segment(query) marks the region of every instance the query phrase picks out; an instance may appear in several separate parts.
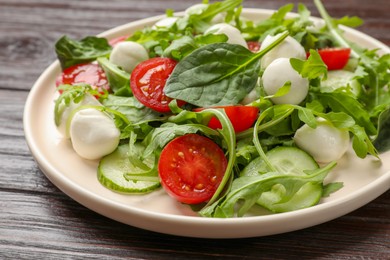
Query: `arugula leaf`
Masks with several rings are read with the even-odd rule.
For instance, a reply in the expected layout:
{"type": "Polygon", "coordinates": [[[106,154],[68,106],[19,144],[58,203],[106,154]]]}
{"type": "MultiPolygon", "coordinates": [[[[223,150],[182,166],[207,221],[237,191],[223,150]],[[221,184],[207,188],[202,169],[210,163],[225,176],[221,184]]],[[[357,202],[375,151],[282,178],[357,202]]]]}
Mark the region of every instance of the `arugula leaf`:
{"type": "Polygon", "coordinates": [[[146,122],[156,121],[160,121],[164,119],[160,114],[153,110],[143,105],[134,97],[125,97],[112,95],[108,95],[106,99],[101,102],[107,108],[117,111],[125,116],[128,120],[130,124],[134,124],[138,125],[142,124],[146,122]]]}
{"type": "Polygon", "coordinates": [[[54,120],[56,125],[58,126],[61,124],[62,116],[66,109],[67,108],[72,106],[72,104],[79,104],[83,100],[86,95],[96,96],[100,97],[102,95],[98,91],[93,89],[90,85],[81,83],[76,85],[62,85],[58,86],[58,91],[63,91],[61,95],[55,100],[54,115],[54,120]]]}
{"type": "Polygon", "coordinates": [[[79,41],[73,40],[67,36],[63,36],[56,42],[55,47],[55,51],[63,69],[77,64],[89,62],[95,60],[99,57],[108,56],[112,49],[108,42],[105,38],[101,38],[93,36],[89,36],[79,41]]]}
{"type": "Polygon", "coordinates": [[[288,35],[287,31],[261,52],[257,53],[253,53],[243,46],[224,43],[219,43],[207,45],[196,50],[179,62],[170,76],[164,89],[166,95],[172,98],[183,100],[191,104],[204,107],[210,106],[227,105],[237,104],[240,101],[253,89],[257,82],[260,65],[259,59],[267,52],[286,38],[288,35]]]}
{"type": "Polygon", "coordinates": [[[331,93],[318,93],[317,96],[318,100],[322,103],[324,107],[330,107],[333,112],[343,112],[351,116],[355,120],[357,124],[361,126],[366,130],[369,135],[373,135],[377,134],[377,130],[373,123],[371,122],[369,113],[365,110],[361,103],[360,103],[353,97],[345,93],[341,92],[333,92],[331,93]]]}
{"type": "Polygon", "coordinates": [[[318,52],[314,50],[310,49],[310,55],[307,60],[302,60],[294,58],[290,58],[290,62],[291,65],[302,77],[310,79],[309,80],[317,78],[323,75],[323,79],[326,79],[327,75],[327,67],[321,58],[318,52]]]}
{"type": "Polygon", "coordinates": [[[388,107],[387,109],[383,110],[383,111],[380,115],[378,121],[378,134],[373,142],[374,145],[379,152],[384,152],[390,150],[390,108],[388,107]]]}
{"type": "Polygon", "coordinates": [[[240,177],[234,180],[230,191],[226,196],[226,197],[216,202],[211,206],[200,211],[200,215],[211,217],[227,218],[236,216],[241,217],[250,210],[264,192],[271,191],[275,185],[282,185],[285,187],[286,193],[282,195],[280,201],[288,201],[292,199],[302,187],[308,183],[322,183],[327,174],[335,167],[336,163],[331,163],[326,166],[313,171],[306,175],[286,175],[285,173],[273,172],[255,176],[246,176],[240,177]]]}

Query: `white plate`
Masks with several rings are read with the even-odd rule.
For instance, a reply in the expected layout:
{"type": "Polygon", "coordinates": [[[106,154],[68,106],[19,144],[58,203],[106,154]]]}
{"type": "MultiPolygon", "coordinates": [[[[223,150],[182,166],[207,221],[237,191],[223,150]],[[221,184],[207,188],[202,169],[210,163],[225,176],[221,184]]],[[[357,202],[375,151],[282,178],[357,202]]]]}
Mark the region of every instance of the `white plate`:
{"type": "MultiPolygon", "coordinates": [[[[26,140],[31,151],[40,168],[52,183],[73,199],[92,210],[110,218],[127,224],[152,231],[183,236],[209,238],[234,238],[260,236],[282,233],[305,228],[331,220],[348,213],[364,205],[379,196],[390,188],[390,152],[382,155],[382,163],[370,157],[364,160],[358,159],[350,152],[341,159],[337,167],[328,177],[327,181],[340,181],[344,182],[345,187],[323,200],[320,204],[310,208],[287,213],[227,219],[202,218],[193,213],[189,207],[178,203],[166,195],[162,189],[147,195],[124,195],[113,192],[103,187],[98,181],[96,175],[97,161],[87,161],[78,157],[72,149],[69,141],[63,139],[57,131],[54,125],[53,114],[53,101],[55,97],[55,78],[60,72],[59,62],[55,62],[47,68],[32,88],[27,100],[24,113],[24,125],[26,140]]],[[[159,16],[127,24],[108,31],[100,35],[110,39],[122,35],[127,35],[136,30],[152,24],[162,16],[159,16]]],[[[370,48],[380,48],[385,52],[390,52],[389,48],[371,37],[351,29],[346,29],[348,38],[370,48]]],[[[244,15],[250,19],[261,19],[270,15],[274,11],[257,9],[245,9],[244,15]]]]}

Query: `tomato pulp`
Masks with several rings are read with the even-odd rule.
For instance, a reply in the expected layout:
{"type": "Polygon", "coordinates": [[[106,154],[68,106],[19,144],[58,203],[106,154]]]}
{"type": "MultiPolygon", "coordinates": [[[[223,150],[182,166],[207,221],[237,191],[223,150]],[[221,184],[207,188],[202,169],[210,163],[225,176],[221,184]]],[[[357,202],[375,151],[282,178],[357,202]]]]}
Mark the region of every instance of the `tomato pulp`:
{"type": "MultiPolygon", "coordinates": [[[[240,105],[235,105],[233,106],[219,106],[213,108],[220,108],[224,109],[224,110],[232,124],[234,129],[236,133],[244,131],[250,128],[258,118],[259,109],[257,107],[240,105]]],[[[212,117],[208,123],[208,127],[215,129],[221,129],[222,127],[221,123],[216,117],[212,117]]],[[[204,108],[198,108],[194,111],[199,111],[204,110],[204,108]]]]}
{"type": "Polygon", "coordinates": [[[87,63],[74,65],[63,70],[62,74],[56,79],[56,85],[58,86],[62,84],[66,84],[73,85],[79,83],[83,83],[88,84],[92,87],[102,92],[110,89],[109,84],[104,71],[99,65],[99,64],[95,62],[90,62],[92,63],[87,63]]]}
{"type": "Polygon", "coordinates": [[[321,57],[321,58],[328,68],[328,70],[340,70],[344,68],[348,62],[350,57],[351,49],[349,48],[325,48],[323,49],[319,49],[318,52],[321,57]]]}
{"type": "Polygon", "coordinates": [[[227,160],[222,149],[210,139],[197,134],[188,134],[176,138],[165,146],[161,153],[158,165],[158,170],[162,185],[168,194],[180,202],[188,204],[198,204],[210,200],[221,182],[227,167],[227,160]]]}
{"type": "MultiPolygon", "coordinates": [[[[164,113],[166,112],[170,112],[169,104],[173,99],[165,95],[164,88],[167,80],[175,67],[177,63],[175,60],[169,58],[155,57],[140,63],[137,65],[131,74],[130,83],[131,90],[136,98],[144,105],[156,111],[164,113]]],[[[185,102],[178,100],[178,106],[183,106],[185,102]]]]}
{"type": "Polygon", "coordinates": [[[260,42],[256,41],[249,41],[247,42],[248,48],[251,52],[255,52],[254,53],[259,51],[261,46],[260,42]]]}

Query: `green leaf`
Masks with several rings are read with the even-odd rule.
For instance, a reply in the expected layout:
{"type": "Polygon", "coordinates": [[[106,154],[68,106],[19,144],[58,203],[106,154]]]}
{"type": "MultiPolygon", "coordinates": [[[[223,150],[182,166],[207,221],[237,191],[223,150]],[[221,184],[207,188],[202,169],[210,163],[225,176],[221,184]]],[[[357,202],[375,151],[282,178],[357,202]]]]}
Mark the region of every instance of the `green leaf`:
{"type": "Polygon", "coordinates": [[[360,18],[356,16],[351,17],[347,16],[345,16],[339,19],[335,19],[334,22],[337,25],[342,25],[350,27],[358,27],[362,25],[363,24],[363,20],[360,18]]]}
{"type": "Polygon", "coordinates": [[[277,45],[287,37],[289,33],[284,33],[277,39],[261,52],[253,53],[243,46],[225,43],[219,43],[207,45],[196,50],[179,62],[170,76],[164,89],[166,95],[172,98],[183,100],[191,104],[204,107],[210,106],[227,105],[231,105],[239,103],[256,85],[260,68],[260,64],[259,59],[271,49],[277,45]]]}
{"type": "Polygon", "coordinates": [[[217,43],[215,44],[207,45],[194,51],[180,62],[177,65],[168,80],[164,90],[167,96],[188,102],[198,106],[225,105],[236,104],[246,96],[253,88],[257,82],[259,67],[259,60],[253,60],[254,54],[242,46],[225,43],[217,43]]]}
{"type": "Polygon", "coordinates": [[[109,61],[106,57],[101,57],[97,59],[97,60],[99,64],[103,69],[104,71],[110,86],[110,89],[115,93],[119,90],[124,88],[128,88],[130,93],[131,93],[130,86],[130,74],[121,69],[117,66],[109,61]]]}
{"type": "Polygon", "coordinates": [[[56,43],[55,46],[55,50],[58,58],[60,62],[62,68],[67,68],[77,64],[89,62],[95,60],[99,57],[108,56],[112,49],[108,42],[105,38],[101,38],[93,36],[89,36],[79,41],[73,40],[66,36],[62,36],[56,43]]]}
{"type": "Polygon", "coordinates": [[[364,108],[361,103],[351,96],[345,93],[341,92],[333,92],[331,93],[319,93],[318,96],[320,102],[326,107],[330,107],[333,112],[343,112],[352,117],[358,125],[362,126],[366,130],[369,135],[374,135],[378,132],[370,119],[370,115],[368,113],[364,108]]]}
{"type": "Polygon", "coordinates": [[[225,218],[237,216],[240,217],[247,213],[257,201],[264,192],[271,191],[275,185],[280,185],[284,186],[286,192],[281,197],[280,201],[288,201],[292,199],[302,187],[308,183],[316,183],[321,184],[326,176],[336,165],[335,163],[331,163],[326,166],[310,172],[306,175],[286,175],[285,173],[273,172],[255,176],[246,176],[240,177],[234,180],[230,191],[225,198],[199,212],[202,215],[214,217],[225,218]]]}
{"type": "Polygon", "coordinates": [[[309,58],[306,60],[302,60],[294,58],[290,58],[290,63],[292,66],[302,77],[310,79],[314,79],[323,76],[325,80],[326,79],[327,71],[327,67],[321,58],[317,51],[311,49],[309,58]]]}
{"type": "Polygon", "coordinates": [[[133,124],[142,124],[143,122],[158,121],[163,119],[160,114],[149,108],[141,104],[136,98],[132,97],[125,97],[112,95],[108,95],[108,97],[102,102],[104,106],[110,109],[115,110],[125,115],[128,120],[133,124]]]}
{"type": "Polygon", "coordinates": [[[379,117],[378,121],[378,134],[373,143],[376,148],[379,152],[384,152],[390,150],[390,109],[388,108],[382,112],[379,117]]]}

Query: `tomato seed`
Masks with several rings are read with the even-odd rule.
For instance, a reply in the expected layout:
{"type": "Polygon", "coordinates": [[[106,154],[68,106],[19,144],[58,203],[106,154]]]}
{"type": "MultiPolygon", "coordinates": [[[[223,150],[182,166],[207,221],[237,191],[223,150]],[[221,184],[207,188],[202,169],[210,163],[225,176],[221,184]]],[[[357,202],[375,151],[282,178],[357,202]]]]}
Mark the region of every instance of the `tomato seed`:
{"type": "Polygon", "coordinates": [[[200,183],[196,185],[195,188],[195,189],[200,190],[204,189],[204,185],[201,183],[200,183]]]}

